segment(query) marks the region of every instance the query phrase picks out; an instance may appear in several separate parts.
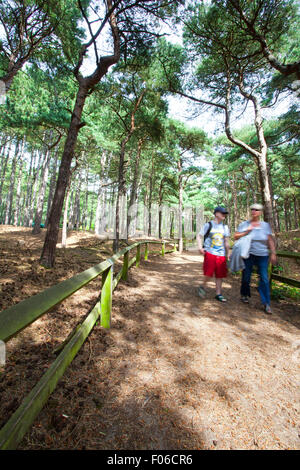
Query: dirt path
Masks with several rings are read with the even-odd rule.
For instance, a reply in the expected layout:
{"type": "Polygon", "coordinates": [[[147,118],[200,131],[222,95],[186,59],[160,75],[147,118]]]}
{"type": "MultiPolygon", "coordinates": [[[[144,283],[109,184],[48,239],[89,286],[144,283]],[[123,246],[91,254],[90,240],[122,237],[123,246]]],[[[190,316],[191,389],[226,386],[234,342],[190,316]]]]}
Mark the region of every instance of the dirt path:
{"type": "MultiPolygon", "coordinates": [[[[114,294],[112,328],[108,332],[96,326],[83,348],[71,365],[46,406],[21,444],[19,449],[262,449],[300,449],[297,422],[299,399],[299,355],[296,349],[299,344],[299,313],[292,304],[273,304],[274,314],[268,317],[260,309],[258,293],[254,292],[250,306],[239,303],[239,281],[230,277],[224,285],[224,293],[228,299],[227,305],[214,301],[214,290],[212,285],[207,299],[201,300],[196,295],[196,288],[202,277],[200,273],[200,257],[195,253],[187,252],[181,255],[172,253],[164,258],[151,256],[148,262],[143,262],[140,269],[132,268],[128,282],[120,283],[114,294]]],[[[23,363],[23,377],[30,376],[23,363]]]]}

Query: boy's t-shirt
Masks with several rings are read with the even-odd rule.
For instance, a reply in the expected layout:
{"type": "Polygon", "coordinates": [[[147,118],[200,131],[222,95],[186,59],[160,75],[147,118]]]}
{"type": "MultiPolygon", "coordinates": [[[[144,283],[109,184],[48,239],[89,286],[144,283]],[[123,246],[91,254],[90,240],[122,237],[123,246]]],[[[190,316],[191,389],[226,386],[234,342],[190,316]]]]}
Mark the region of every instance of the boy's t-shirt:
{"type": "MultiPolygon", "coordinates": [[[[209,234],[204,243],[204,250],[214,255],[219,256],[225,256],[225,244],[224,246],[225,237],[229,237],[230,235],[228,226],[222,223],[218,224],[213,221],[211,221],[212,226],[209,234]]],[[[202,237],[206,233],[209,228],[209,223],[206,223],[202,229],[201,228],[200,234],[202,237]]]]}

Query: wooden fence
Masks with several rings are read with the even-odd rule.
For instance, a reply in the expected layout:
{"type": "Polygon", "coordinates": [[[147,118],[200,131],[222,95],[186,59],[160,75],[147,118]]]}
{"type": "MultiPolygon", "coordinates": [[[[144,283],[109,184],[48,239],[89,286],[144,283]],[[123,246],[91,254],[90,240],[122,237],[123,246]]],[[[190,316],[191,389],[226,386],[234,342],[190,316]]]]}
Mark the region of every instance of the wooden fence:
{"type": "MultiPolygon", "coordinates": [[[[296,287],[300,288],[300,281],[298,280],[285,277],[279,275],[273,272],[274,268],[274,266],[270,265],[270,273],[269,271],[270,283],[272,280],[276,280],[283,283],[296,287]]],[[[289,258],[296,259],[300,259],[300,255],[299,253],[287,252],[277,251],[276,253],[277,257],[289,258]]]]}
{"type": "Polygon", "coordinates": [[[128,270],[134,263],[139,266],[141,258],[141,246],[145,246],[144,257],[147,261],[149,254],[149,245],[154,244],[162,244],[160,253],[163,257],[167,253],[176,251],[176,241],[171,251],[166,251],[166,244],[170,241],[140,241],[129,246],[120,251],[110,258],[79,274],[56,285],[5,310],[0,313],[0,340],[6,342],[43,315],[52,309],[101,274],[102,278],[102,285],[100,298],[83,323],[74,330],[57,350],[57,352],[61,351],[55,360],[37,384],[25,398],[19,407],[0,431],[0,450],[15,449],[26,433],[54,390],[65,371],[76,355],[99,318],[101,326],[105,328],[110,328],[111,322],[112,300],[112,294],[120,279],[126,280],[128,276],[128,270]],[[113,269],[116,261],[123,256],[123,266],[117,275],[113,277],[113,269]],[[136,255],[129,261],[129,253],[136,248],[136,255]]]}

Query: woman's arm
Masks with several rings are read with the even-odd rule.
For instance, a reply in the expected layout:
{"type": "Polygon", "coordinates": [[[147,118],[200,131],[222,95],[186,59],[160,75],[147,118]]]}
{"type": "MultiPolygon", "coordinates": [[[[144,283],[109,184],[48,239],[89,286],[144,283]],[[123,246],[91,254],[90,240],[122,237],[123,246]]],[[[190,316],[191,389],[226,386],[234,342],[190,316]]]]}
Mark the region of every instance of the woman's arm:
{"type": "Polygon", "coordinates": [[[274,240],[272,235],[268,235],[268,244],[270,251],[270,260],[272,264],[276,264],[277,260],[276,255],[276,249],[274,240]]]}
{"type": "Polygon", "coordinates": [[[248,235],[253,229],[253,226],[251,225],[250,224],[246,231],[240,232],[235,232],[234,237],[235,240],[237,240],[244,236],[248,235]]]}

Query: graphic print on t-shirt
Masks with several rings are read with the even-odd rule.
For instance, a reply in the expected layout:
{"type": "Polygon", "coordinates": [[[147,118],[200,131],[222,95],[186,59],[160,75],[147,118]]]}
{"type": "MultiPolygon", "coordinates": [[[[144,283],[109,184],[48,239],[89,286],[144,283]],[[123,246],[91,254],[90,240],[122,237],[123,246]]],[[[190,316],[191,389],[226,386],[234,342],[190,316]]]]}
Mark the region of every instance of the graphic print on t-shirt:
{"type": "Polygon", "coordinates": [[[214,249],[214,250],[218,251],[219,247],[223,248],[224,238],[224,234],[219,232],[215,232],[217,233],[212,233],[211,240],[211,244],[210,248],[214,249]]]}
{"type": "MultiPolygon", "coordinates": [[[[204,246],[205,251],[217,256],[225,256],[225,252],[224,239],[225,237],[229,237],[229,230],[227,225],[224,226],[222,223],[218,224],[212,221],[212,227],[210,233],[205,241],[204,246]]],[[[203,228],[200,233],[202,236],[208,229],[208,222],[203,228]]]]}

